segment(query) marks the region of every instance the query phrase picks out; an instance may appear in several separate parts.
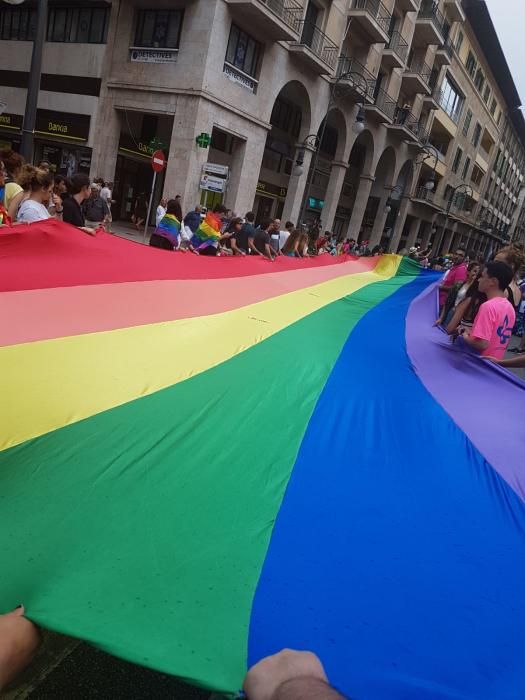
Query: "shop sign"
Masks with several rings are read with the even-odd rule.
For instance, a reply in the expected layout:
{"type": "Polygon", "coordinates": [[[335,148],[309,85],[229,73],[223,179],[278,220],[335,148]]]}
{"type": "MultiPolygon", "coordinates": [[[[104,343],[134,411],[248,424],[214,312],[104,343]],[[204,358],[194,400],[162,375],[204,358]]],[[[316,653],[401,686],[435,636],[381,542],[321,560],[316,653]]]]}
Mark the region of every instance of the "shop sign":
{"type": "Polygon", "coordinates": [[[172,50],[149,48],[132,48],[130,50],[130,57],[132,62],[137,62],[157,64],[166,64],[175,63],[177,59],[178,50],[172,50]]]}
{"type": "Polygon", "coordinates": [[[222,178],[207,174],[208,173],[203,173],[200,183],[200,189],[203,190],[219,193],[225,192],[227,180],[222,178]]]}
{"type": "Polygon", "coordinates": [[[257,81],[251,78],[247,75],[230,64],[226,63],[224,65],[223,71],[227,78],[232,81],[246,88],[252,92],[255,92],[257,87],[257,81]]]}
{"type": "Polygon", "coordinates": [[[280,198],[285,199],[287,194],[287,188],[278,186],[271,183],[266,182],[262,181],[258,181],[256,189],[257,192],[266,195],[280,198]]]}
{"type": "Polygon", "coordinates": [[[216,175],[221,175],[227,177],[229,173],[229,167],[224,165],[217,164],[211,163],[206,163],[203,167],[203,171],[206,173],[216,175]]]}
{"type": "Polygon", "coordinates": [[[323,208],[325,203],[324,200],[312,197],[308,197],[308,208],[312,210],[314,210],[321,211],[323,208]]]}
{"type": "Polygon", "coordinates": [[[7,113],[3,112],[5,113],[0,114],[0,129],[20,132],[22,129],[23,121],[23,117],[19,115],[7,113]]]}
{"type": "Polygon", "coordinates": [[[129,134],[121,133],[119,144],[119,150],[128,153],[146,158],[151,159],[156,149],[152,143],[139,140],[134,140],[129,134]]]}
{"type": "Polygon", "coordinates": [[[87,141],[89,137],[90,119],[89,115],[56,112],[49,110],[37,109],[35,133],[74,141],[87,141]]]}

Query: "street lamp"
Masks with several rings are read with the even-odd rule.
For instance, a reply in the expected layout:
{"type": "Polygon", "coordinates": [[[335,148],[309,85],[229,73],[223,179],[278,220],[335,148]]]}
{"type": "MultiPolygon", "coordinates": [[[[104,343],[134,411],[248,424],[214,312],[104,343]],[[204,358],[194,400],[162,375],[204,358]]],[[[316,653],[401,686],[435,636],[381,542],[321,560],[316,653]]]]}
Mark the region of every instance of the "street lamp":
{"type": "MultiPolygon", "coordinates": [[[[23,124],[21,144],[20,151],[27,162],[32,162],[33,158],[35,126],[42,67],[42,57],[47,25],[48,7],[48,0],[38,0],[37,11],[37,21],[36,32],[33,44],[31,64],[29,76],[29,80],[23,124]]],[[[14,5],[21,5],[25,0],[4,0],[7,4],[14,5]]]]}
{"type": "MultiPolygon", "coordinates": [[[[465,183],[461,183],[461,184],[452,189],[449,198],[447,205],[445,221],[440,236],[438,240],[438,244],[435,249],[435,254],[438,255],[441,247],[450,215],[451,210],[458,193],[463,190],[463,195],[473,197],[473,188],[465,183]]],[[[464,208],[464,199],[462,203],[462,208],[464,208]]]]}
{"type": "MultiPolygon", "coordinates": [[[[364,99],[368,93],[369,85],[367,80],[362,74],[355,71],[348,71],[341,74],[333,83],[330,93],[330,97],[325,117],[321,125],[320,133],[317,135],[310,135],[307,139],[314,137],[316,138],[314,155],[303,199],[299,216],[299,225],[303,224],[311,186],[312,184],[320,153],[320,148],[323,141],[326,130],[329,115],[332,108],[340,97],[343,97],[346,90],[342,83],[347,81],[349,90],[357,91],[364,99]]],[[[362,133],[365,127],[365,113],[364,104],[360,103],[352,130],[356,134],[362,133]]],[[[298,164],[300,151],[297,158],[295,172],[301,168],[304,162],[304,148],[303,151],[303,163],[298,164]]],[[[298,174],[303,173],[302,168],[298,174]]]]}

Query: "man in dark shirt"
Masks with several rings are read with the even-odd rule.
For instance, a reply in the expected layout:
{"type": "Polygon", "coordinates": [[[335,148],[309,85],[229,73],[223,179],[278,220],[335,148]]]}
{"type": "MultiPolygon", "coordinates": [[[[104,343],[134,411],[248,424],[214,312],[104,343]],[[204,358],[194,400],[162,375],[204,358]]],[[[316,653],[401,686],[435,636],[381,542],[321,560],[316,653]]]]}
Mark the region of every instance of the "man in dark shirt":
{"type": "Polygon", "coordinates": [[[254,213],[250,211],[245,214],[245,221],[240,230],[233,233],[231,239],[232,248],[234,252],[238,251],[242,254],[247,254],[250,249],[249,240],[255,238],[256,229],[253,224],[255,217],[254,213]]]}
{"type": "Polygon", "coordinates": [[[274,223],[268,219],[262,222],[260,227],[256,229],[254,237],[249,239],[249,242],[252,253],[265,257],[271,261],[273,261],[278,255],[271,246],[271,239],[270,230],[274,223]]]}
{"type": "Polygon", "coordinates": [[[97,228],[108,220],[109,216],[109,209],[107,204],[100,195],[100,188],[98,184],[94,183],[91,186],[91,195],[84,201],[83,206],[84,215],[87,222],[93,226],[93,228],[97,228]]]}
{"type": "Polygon", "coordinates": [[[90,181],[88,176],[83,173],[79,173],[71,177],[69,196],[63,200],[63,209],[62,220],[67,223],[80,228],[87,233],[94,234],[95,230],[85,226],[85,217],[81,206],[84,201],[90,197],[90,181]]]}

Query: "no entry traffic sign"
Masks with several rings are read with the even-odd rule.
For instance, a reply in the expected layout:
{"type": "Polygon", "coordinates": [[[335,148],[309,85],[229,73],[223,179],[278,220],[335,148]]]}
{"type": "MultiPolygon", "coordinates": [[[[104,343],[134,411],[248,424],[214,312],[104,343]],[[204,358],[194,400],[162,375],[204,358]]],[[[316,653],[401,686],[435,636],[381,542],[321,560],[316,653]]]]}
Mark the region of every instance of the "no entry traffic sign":
{"type": "Polygon", "coordinates": [[[166,159],[164,153],[159,150],[153,153],[151,162],[152,168],[156,173],[163,171],[166,165],[166,159]]]}

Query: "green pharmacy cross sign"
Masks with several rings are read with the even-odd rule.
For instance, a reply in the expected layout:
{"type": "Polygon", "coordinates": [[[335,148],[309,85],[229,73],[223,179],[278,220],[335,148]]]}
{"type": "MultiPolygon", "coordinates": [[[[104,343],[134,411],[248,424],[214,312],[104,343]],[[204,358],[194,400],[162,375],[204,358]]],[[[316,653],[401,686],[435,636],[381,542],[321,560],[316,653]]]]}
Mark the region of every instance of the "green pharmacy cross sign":
{"type": "Polygon", "coordinates": [[[211,138],[210,134],[203,132],[198,136],[196,138],[196,144],[201,148],[208,148],[211,142],[211,138]]]}

